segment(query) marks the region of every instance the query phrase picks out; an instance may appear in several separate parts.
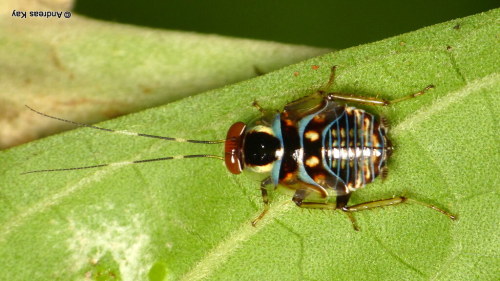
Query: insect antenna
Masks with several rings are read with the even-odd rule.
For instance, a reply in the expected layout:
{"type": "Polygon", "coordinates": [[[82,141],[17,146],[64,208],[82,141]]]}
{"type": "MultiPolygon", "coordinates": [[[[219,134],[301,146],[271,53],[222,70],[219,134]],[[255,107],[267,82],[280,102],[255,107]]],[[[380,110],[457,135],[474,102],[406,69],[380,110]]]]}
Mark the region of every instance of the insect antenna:
{"type": "MultiPolygon", "coordinates": [[[[119,166],[152,162],[170,160],[194,158],[210,158],[224,160],[224,158],[216,155],[200,154],[195,154],[193,155],[181,155],[139,160],[129,161],[125,161],[108,163],[77,167],[64,168],[48,169],[34,170],[21,173],[21,175],[34,173],[49,172],[55,172],[76,170],[91,169],[112,166],[119,166]]],[[[40,115],[53,119],[76,125],[82,127],[86,127],[103,131],[113,133],[121,134],[125,135],[136,136],[160,139],[169,141],[194,143],[203,144],[216,144],[223,143],[227,140],[194,140],[179,138],[159,136],[139,133],[131,132],[123,130],[115,130],[73,121],[49,115],[34,109],[26,105],[25,106],[30,110],[40,115]]]]}
{"type": "Polygon", "coordinates": [[[76,167],[66,168],[50,169],[34,170],[21,173],[21,175],[34,173],[49,172],[56,172],[65,171],[78,170],[98,168],[110,166],[121,166],[125,165],[145,163],[158,161],[173,160],[177,159],[200,158],[211,158],[223,160],[225,158],[215,155],[198,154],[200,155],[185,155],[171,156],[158,158],[129,161],[115,162],[103,164],[99,164],[87,166],[76,167]]]}
{"type": "Polygon", "coordinates": [[[115,130],[96,126],[65,119],[49,115],[45,113],[36,110],[32,108],[27,105],[24,105],[29,109],[34,112],[45,117],[46,117],[82,127],[86,127],[112,133],[127,135],[132,136],[138,136],[143,137],[160,139],[169,141],[180,142],[184,142],[204,144],[215,144],[224,143],[226,140],[193,140],[180,138],[159,136],[147,134],[139,133],[132,132],[124,130],[115,130]]]}

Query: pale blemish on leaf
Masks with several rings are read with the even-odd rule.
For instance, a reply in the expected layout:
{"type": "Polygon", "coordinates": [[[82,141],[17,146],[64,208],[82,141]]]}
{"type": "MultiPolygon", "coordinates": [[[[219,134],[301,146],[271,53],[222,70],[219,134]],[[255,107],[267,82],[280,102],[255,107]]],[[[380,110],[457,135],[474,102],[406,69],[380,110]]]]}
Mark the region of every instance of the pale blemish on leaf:
{"type": "MultiPolygon", "coordinates": [[[[126,224],[98,215],[93,221],[99,221],[98,227],[75,220],[69,219],[70,229],[73,234],[71,238],[67,240],[68,248],[71,252],[72,267],[74,271],[79,271],[87,267],[91,268],[98,265],[106,267],[103,263],[109,263],[111,262],[102,258],[108,256],[112,256],[112,263],[118,264],[119,272],[115,275],[120,276],[122,280],[146,280],[147,274],[151,267],[151,258],[147,251],[150,243],[150,236],[146,232],[145,222],[141,215],[136,214],[130,216],[130,221],[126,224]]],[[[90,270],[86,270],[85,275],[95,279],[90,270]]]]}

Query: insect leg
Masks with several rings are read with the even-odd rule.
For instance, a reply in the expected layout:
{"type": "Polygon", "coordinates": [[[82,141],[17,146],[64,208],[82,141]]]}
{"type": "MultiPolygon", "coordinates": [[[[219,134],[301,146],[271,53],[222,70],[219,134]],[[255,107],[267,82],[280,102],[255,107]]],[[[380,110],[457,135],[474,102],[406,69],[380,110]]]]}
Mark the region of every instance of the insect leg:
{"type": "Polygon", "coordinates": [[[381,170],[381,177],[383,181],[387,179],[389,171],[390,170],[386,167],[388,166],[383,166],[381,170]]]}
{"type": "Polygon", "coordinates": [[[381,124],[385,130],[387,134],[388,130],[389,132],[390,127],[390,123],[389,121],[385,116],[381,115],[380,116],[380,120],[381,124]]]}
{"type": "Polygon", "coordinates": [[[356,103],[370,105],[383,106],[387,106],[396,103],[400,102],[420,96],[424,94],[429,90],[435,87],[434,85],[429,85],[420,91],[404,97],[392,100],[388,100],[370,97],[366,97],[353,95],[342,93],[331,93],[325,94],[328,99],[333,100],[339,100],[356,103]]]}
{"type": "Polygon", "coordinates": [[[327,90],[330,89],[334,82],[335,78],[335,74],[337,66],[335,65],[333,66],[332,66],[329,79],[327,83],[323,88],[325,91],[329,91],[327,90]]]}
{"type": "Polygon", "coordinates": [[[256,107],[262,115],[265,115],[266,114],[266,110],[261,106],[257,100],[255,100],[252,102],[252,106],[256,107]]]}
{"type": "Polygon", "coordinates": [[[254,100],[252,104],[252,106],[254,106],[260,112],[261,116],[260,120],[256,121],[256,123],[262,124],[266,126],[271,126],[273,118],[279,111],[275,111],[263,108],[259,103],[257,100],[254,100]]]}
{"type": "MultiPolygon", "coordinates": [[[[296,191],[292,200],[297,206],[302,208],[317,209],[323,209],[334,210],[339,209],[343,210],[349,199],[350,194],[342,196],[337,197],[337,203],[323,202],[309,202],[305,201],[309,193],[305,190],[301,189],[296,191]]],[[[352,213],[345,212],[349,218],[355,231],[359,231],[356,221],[352,213]]]]}
{"type": "MultiPolygon", "coordinates": [[[[345,206],[346,207],[351,195],[352,194],[345,194],[347,195],[337,196],[336,201],[336,209],[344,210],[345,206]]],[[[344,212],[348,217],[351,222],[354,229],[354,230],[359,231],[359,226],[358,228],[356,220],[354,216],[351,212],[344,212]]]]}
{"type": "Polygon", "coordinates": [[[266,186],[272,183],[272,181],[270,177],[268,177],[261,182],[261,184],[260,188],[264,205],[264,209],[258,217],[256,218],[251,222],[253,227],[255,227],[258,222],[268,213],[269,209],[269,202],[268,195],[267,191],[266,186]]]}
{"type": "Polygon", "coordinates": [[[341,211],[348,212],[356,212],[375,208],[379,207],[394,206],[398,204],[405,203],[412,203],[424,206],[432,209],[444,215],[453,220],[454,220],[458,217],[433,205],[426,203],[413,199],[401,196],[391,198],[373,201],[363,203],[350,206],[344,206],[341,211]]]}

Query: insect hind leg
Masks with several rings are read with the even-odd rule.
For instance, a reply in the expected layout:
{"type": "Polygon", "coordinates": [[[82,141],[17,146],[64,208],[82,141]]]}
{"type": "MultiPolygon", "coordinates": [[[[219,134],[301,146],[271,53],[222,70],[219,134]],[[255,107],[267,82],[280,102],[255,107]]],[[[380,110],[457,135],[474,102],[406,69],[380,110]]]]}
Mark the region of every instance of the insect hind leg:
{"type": "Polygon", "coordinates": [[[304,191],[298,190],[295,194],[292,200],[296,203],[296,205],[302,208],[318,209],[341,210],[347,215],[351,222],[355,231],[360,231],[353,213],[380,207],[393,206],[404,203],[411,203],[420,205],[434,210],[446,216],[452,220],[457,220],[456,216],[436,206],[413,199],[401,196],[385,199],[371,201],[350,206],[347,206],[350,194],[337,197],[337,203],[323,202],[310,202],[304,201],[308,194],[304,191]]]}
{"type": "Polygon", "coordinates": [[[424,94],[429,90],[436,87],[433,85],[428,85],[423,89],[419,91],[403,97],[391,100],[381,99],[380,98],[368,97],[354,95],[343,93],[337,93],[335,92],[326,94],[326,98],[333,100],[338,100],[348,102],[377,106],[387,106],[404,101],[420,96],[424,94]]]}
{"type": "Polygon", "coordinates": [[[304,201],[307,197],[308,193],[304,190],[297,190],[294,195],[292,200],[297,206],[302,208],[317,209],[322,209],[335,210],[339,209],[343,211],[347,215],[351,222],[354,230],[359,231],[359,228],[357,224],[356,220],[354,216],[351,212],[345,212],[343,208],[345,207],[350,197],[350,193],[346,195],[337,197],[337,203],[325,202],[312,202],[304,201]]]}
{"type": "Polygon", "coordinates": [[[412,203],[427,207],[436,211],[446,216],[452,220],[456,220],[456,216],[433,205],[419,201],[417,200],[402,196],[400,196],[391,198],[372,201],[367,202],[354,205],[350,206],[346,206],[342,207],[342,211],[349,213],[362,211],[380,207],[393,206],[404,203],[412,203]]]}
{"type": "Polygon", "coordinates": [[[351,195],[352,194],[345,194],[347,195],[337,196],[336,201],[336,209],[342,210],[348,217],[351,222],[354,229],[354,230],[359,231],[359,226],[358,228],[357,222],[354,216],[351,212],[345,212],[344,209],[346,207],[351,195]]]}

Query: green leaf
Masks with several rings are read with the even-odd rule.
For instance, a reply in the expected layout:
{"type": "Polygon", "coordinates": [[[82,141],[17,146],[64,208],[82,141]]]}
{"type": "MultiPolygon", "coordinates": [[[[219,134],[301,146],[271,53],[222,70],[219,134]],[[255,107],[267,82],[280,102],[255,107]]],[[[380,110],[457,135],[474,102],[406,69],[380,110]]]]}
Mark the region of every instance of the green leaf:
{"type": "Polygon", "coordinates": [[[312,92],[326,83],[331,65],[339,65],[333,91],[388,98],[401,97],[417,91],[431,83],[437,87],[426,95],[386,108],[362,107],[387,117],[392,123],[391,138],[397,148],[389,164],[389,178],[383,183],[379,180],[353,195],[351,204],[400,195],[405,195],[439,206],[459,216],[455,222],[430,209],[410,204],[355,213],[361,232],[355,232],[343,213],[301,209],[294,206],[287,195],[273,193],[270,213],[254,228],[249,223],[263,209],[257,182],[250,177],[230,175],[219,161],[211,159],[189,159],[89,170],[21,175],[24,171],[143,159],[182,154],[203,153],[222,154],[222,146],[175,143],[113,134],[82,128],[0,153],[0,257],[2,261],[0,280],[68,280],[72,279],[115,280],[484,280],[493,280],[499,277],[499,203],[498,184],[499,172],[498,114],[500,81],[498,43],[498,22],[500,13],[499,9],[437,25],[377,42],[322,56],[251,80],[103,123],[104,127],[168,136],[203,139],[224,139],[228,126],[237,121],[248,121],[260,115],[251,105],[255,98],[268,109],[281,109],[284,104],[312,92]]]}
{"type": "MultiPolygon", "coordinates": [[[[70,18],[31,18],[28,13],[26,19],[4,15],[0,17],[0,80],[2,87],[0,98],[0,149],[32,140],[70,128],[67,124],[41,119],[26,111],[24,105],[28,104],[42,110],[83,122],[92,123],[163,104],[191,95],[256,76],[261,72],[269,72],[302,60],[325,53],[330,50],[311,47],[184,32],[158,30],[99,21],[74,15],[70,18]]],[[[59,11],[65,9],[47,9],[59,11]]],[[[40,8],[43,12],[48,8],[40,8]]]]}

